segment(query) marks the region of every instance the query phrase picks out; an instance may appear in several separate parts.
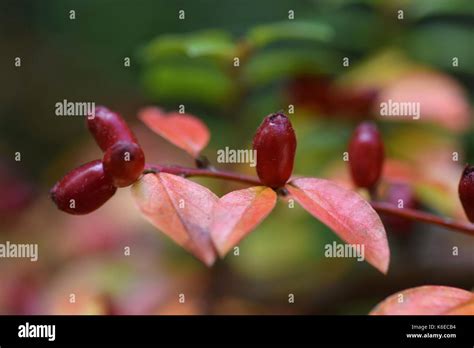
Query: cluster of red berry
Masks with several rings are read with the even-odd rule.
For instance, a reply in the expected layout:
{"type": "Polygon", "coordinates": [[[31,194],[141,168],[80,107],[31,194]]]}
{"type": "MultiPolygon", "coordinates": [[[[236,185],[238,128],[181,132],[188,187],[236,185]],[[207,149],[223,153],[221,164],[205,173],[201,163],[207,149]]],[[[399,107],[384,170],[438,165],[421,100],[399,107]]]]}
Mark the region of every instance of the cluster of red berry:
{"type": "MultiPolygon", "coordinates": [[[[103,159],[90,162],[71,171],[52,188],[51,197],[60,210],[73,214],[87,214],[97,209],[113,196],[117,188],[132,185],[141,175],[145,166],[144,154],[136,138],[123,119],[117,114],[104,107],[97,107],[94,116],[87,119],[88,128],[104,153],[103,159]]],[[[267,116],[257,130],[253,142],[253,148],[257,153],[257,174],[262,184],[275,189],[285,186],[292,173],[296,147],[296,137],[290,121],[282,112],[267,116]]],[[[363,122],[355,129],[349,144],[349,166],[352,179],[357,187],[365,188],[374,193],[381,176],[384,160],[384,147],[381,135],[375,124],[371,122],[363,122]]],[[[462,175],[459,185],[459,196],[469,220],[474,223],[474,167],[468,165],[462,175]]],[[[406,207],[412,207],[413,195],[403,194],[408,201],[406,207]]]]}
{"type": "Polygon", "coordinates": [[[103,159],[89,162],[73,170],[64,176],[50,191],[51,197],[59,209],[69,213],[78,215],[90,213],[101,206],[114,195],[118,187],[125,187],[134,183],[143,172],[145,164],[145,156],[136,138],[124,120],[117,114],[104,107],[96,107],[94,115],[90,115],[87,119],[87,127],[104,153],[103,159]]]}
{"type": "MultiPolygon", "coordinates": [[[[87,214],[97,209],[113,196],[117,188],[131,185],[140,177],[145,165],[144,154],[136,138],[123,119],[117,114],[104,107],[97,107],[93,118],[88,118],[87,125],[99,146],[105,153],[102,161],[96,160],[83,165],[66,174],[51,190],[51,197],[60,210],[73,214],[87,214]]],[[[262,184],[276,189],[284,186],[292,174],[296,145],[296,137],[290,121],[287,116],[282,113],[276,113],[266,117],[258,129],[254,138],[253,147],[259,157],[257,163],[257,172],[262,184]]]]}

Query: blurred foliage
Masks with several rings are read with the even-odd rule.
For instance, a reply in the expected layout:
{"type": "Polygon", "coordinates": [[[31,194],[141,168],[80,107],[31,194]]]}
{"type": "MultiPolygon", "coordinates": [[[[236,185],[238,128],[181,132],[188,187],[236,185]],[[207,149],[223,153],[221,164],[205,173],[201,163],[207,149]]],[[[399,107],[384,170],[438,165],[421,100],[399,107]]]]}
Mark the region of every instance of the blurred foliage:
{"type": "Polygon", "coordinates": [[[338,66],[335,53],[327,49],[304,47],[298,47],[294,48],[278,48],[257,53],[252,58],[244,68],[243,76],[246,82],[253,87],[264,86],[276,80],[290,77],[301,73],[320,74],[336,71],[338,66]]]}
{"type": "MultiPolygon", "coordinates": [[[[28,187],[35,186],[41,194],[34,206],[2,225],[2,237],[40,240],[48,257],[37,266],[0,264],[0,313],[70,311],[107,313],[111,310],[95,304],[103,293],[122,304],[124,313],[193,313],[222,312],[204,302],[212,288],[216,306],[229,297],[236,299],[226,306],[228,313],[365,313],[382,298],[401,289],[434,281],[461,287],[472,286],[472,256],[459,257],[453,265],[448,255],[432,257],[441,245],[473,247],[469,239],[420,225],[412,235],[400,236],[387,226],[393,258],[390,274],[384,278],[364,263],[353,260],[323,258],[324,246],[338,237],[299,208],[290,209],[284,201],[259,228],[240,244],[240,256],[229,255],[216,269],[208,270],[142,220],[127,196],[114,197],[115,205],[81,219],[59,215],[46,200],[49,187],[73,163],[102,153],[92,149],[82,120],[54,116],[54,104],[64,99],[94,101],[121,112],[133,125],[138,108],[153,103],[174,111],[183,103],[187,112],[203,118],[212,131],[211,144],[203,153],[212,159],[222,147],[250,148],[254,131],[265,115],[295,105],[295,114],[290,114],[298,139],[295,174],[328,177],[350,185],[342,156],[354,125],[364,119],[376,119],[384,136],[388,157],[402,166],[387,166],[386,175],[391,180],[417,180],[415,189],[424,208],[463,219],[454,191],[463,162],[474,162],[474,130],[471,117],[469,125],[459,133],[439,122],[425,123],[387,122],[376,118],[371,108],[352,116],[346,109],[332,111],[317,97],[331,90],[349,87],[355,91],[380,90],[414,72],[423,71],[452,76],[471,108],[474,92],[473,0],[314,0],[166,1],[142,0],[136,3],[123,0],[56,0],[52,1],[2,1],[0,13],[3,81],[0,97],[0,150],[6,164],[23,173],[28,187]],[[19,305],[9,300],[26,288],[15,281],[19,274],[42,284],[41,291],[30,296],[50,299],[49,309],[19,305]],[[297,104],[292,86],[302,76],[315,83],[314,96],[318,103],[297,104]],[[65,290],[76,284],[93,299],[72,310],[52,295],[63,296],[65,290]],[[185,289],[191,294],[187,309],[172,307],[176,292],[185,289]],[[132,258],[124,262],[120,255],[125,242],[133,246],[132,258]],[[299,291],[295,305],[282,305],[289,291],[299,291]],[[459,163],[453,164],[442,148],[460,152],[459,163]],[[10,62],[15,55],[23,58],[22,70],[15,69],[10,62]],[[24,160],[21,164],[11,161],[11,153],[21,150],[24,160]],[[83,259],[96,253],[91,266],[84,267],[83,259]],[[428,167],[426,157],[441,162],[437,167],[428,167]],[[186,20],[177,20],[178,10],[186,9],[186,20]],[[76,21],[68,18],[70,9],[76,10],[76,21]],[[124,67],[124,57],[131,57],[131,67],[124,67]],[[289,9],[294,10],[295,20],[287,20],[289,9]],[[459,67],[452,66],[453,56],[459,57],[459,67]],[[341,65],[344,57],[350,57],[349,67],[341,65]],[[404,20],[397,19],[399,9],[404,10],[404,20]]],[[[149,158],[167,163],[190,164],[190,159],[154,139],[149,132],[139,133],[149,158]]],[[[236,186],[209,179],[197,179],[221,196],[236,186]]],[[[254,168],[235,166],[237,170],[254,175],[254,168]]],[[[4,188],[12,184],[11,177],[0,183],[4,188]]],[[[337,104],[351,104],[350,96],[337,104]]]]}
{"type": "Polygon", "coordinates": [[[152,97],[161,100],[173,101],[178,103],[183,100],[188,100],[191,102],[198,102],[216,107],[223,104],[227,104],[232,97],[235,88],[232,83],[229,77],[221,72],[215,70],[207,64],[195,65],[189,65],[183,62],[182,66],[175,64],[169,65],[161,64],[146,71],[143,79],[145,87],[149,90],[152,97]]]}
{"type": "Polygon", "coordinates": [[[163,35],[154,40],[145,47],[142,54],[144,59],[148,62],[152,62],[160,58],[168,56],[184,55],[191,58],[208,57],[214,58],[218,61],[223,60],[229,60],[232,58],[235,48],[234,44],[229,33],[217,30],[208,30],[195,33],[179,35],[175,34],[163,35]]]}
{"type": "Polygon", "coordinates": [[[328,42],[334,35],[332,28],[321,23],[306,21],[296,21],[292,22],[287,21],[283,22],[253,27],[246,35],[246,39],[250,45],[261,48],[275,42],[286,40],[307,40],[317,42],[328,42]]]}
{"type": "Polygon", "coordinates": [[[464,73],[474,74],[474,49],[472,44],[474,31],[472,24],[465,24],[461,23],[454,25],[451,23],[436,22],[418,26],[416,30],[407,35],[406,39],[407,52],[417,61],[437,67],[444,70],[453,71],[459,70],[464,73]],[[459,66],[453,67],[452,61],[453,56],[459,58],[459,66]]]}
{"type": "MultiPolygon", "coordinates": [[[[471,6],[464,1],[441,2],[435,1],[408,2],[404,1],[383,2],[373,1],[321,1],[313,4],[318,11],[304,13],[303,18],[298,14],[295,19],[254,26],[234,40],[222,30],[158,36],[142,50],[145,76],[154,82],[146,81],[145,85],[157,103],[184,103],[188,101],[210,107],[224,117],[238,117],[248,130],[252,130],[264,114],[280,109],[287,110],[292,101],[288,95],[289,82],[296,76],[334,77],[336,85],[379,90],[407,74],[432,69],[455,73],[462,83],[472,77],[471,61],[474,50],[471,42],[473,26],[471,6]],[[189,70],[202,64],[202,58],[208,59],[207,72],[214,75],[202,83],[203,74],[189,70]],[[165,83],[160,77],[167,69],[178,81],[165,83]],[[170,51],[169,46],[173,47],[174,62],[163,61],[170,51]],[[344,57],[350,57],[350,67],[344,67],[342,61],[344,57]],[[187,57],[186,67],[180,66],[179,59],[183,56],[187,57]],[[459,66],[453,66],[453,56],[459,58],[459,66]],[[403,9],[403,18],[398,19],[399,9],[403,9]],[[195,86],[207,87],[207,94],[195,86]],[[462,16],[460,21],[452,20],[455,15],[462,16]],[[158,69],[160,74],[150,73],[150,69],[158,69]],[[237,66],[233,58],[240,58],[237,66]]],[[[340,159],[355,121],[361,118],[344,117],[344,110],[331,114],[323,110],[310,110],[296,106],[296,113],[292,118],[298,133],[299,145],[296,167],[298,172],[314,175],[324,173],[325,167],[340,159]]],[[[404,122],[393,122],[381,125],[387,136],[387,147],[390,157],[414,161],[411,150],[429,147],[457,136],[443,127],[441,118],[438,123],[405,126],[404,122]]],[[[446,206],[446,194],[450,191],[432,184],[419,185],[420,196],[426,204],[439,208],[446,206]],[[434,192],[430,196],[425,191],[434,192]]],[[[367,110],[364,118],[373,118],[373,110],[367,110]]],[[[453,214],[455,206],[441,211],[453,214]]]]}
{"type": "MultiPolygon", "coordinates": [[[[232,38],[223,31],[208,31],[173,35],[173,62],[166,61],[170,36],[160,35],[148,44],[142,52],[143,73],[146,77],[153,68],[172,71],[177,82],[165,84],[156,77],[155,84],[145,84],[157,104],[194,102],[202,105],[212,114],[241,122],[241,142],[230,141],[236,135],[219,127],[219,141],[213,141],[213,148],[230,144],[248,149],[252,132],[265,114],[279,110],[287,111],[295,94],[290,83],[300,76],[313,76],[315,81],[323,77],[339,88],[351,87],[356,91],[371,90],[380,91],[404,76],[419,71],[440,71],[453,73],[472,95],[468,80],[472,79],[473,45],[473,18],[465,11],[472,6],[464,1],[428,2],[334,1],[330,2],[313,2],[315,10],[297,14],[295,19],[254,26],[238,37],[232,38]],[[210,74],[215,75],[206,82],[208,93],[193,89],[201,75],[186,69],[202,64],[203,59],[207,60],[210,74]],[[397,20],[398,8],[404,8],[404,20],[397,20]],[[180,66],[179,57],[187,57],[186,67],[180,66]],[[453,67],[452,56],[459,58],[459,67],[453,67]],[[349,56],[350,66],[344,67],[341,60],[349,56]],[[459,23],[452,18],[456,15],[463,17],[459,23]],[[227,132],[228,137],[222,137],[221,132],[227,132]]],[[[321,290],[342,279],[353,262],[322,258],[322,248],[335,238],[326,228],[303,213],[289,209],[280,203],[279,209],[242,243],[239,257],[228,256],[229,264],[249,282],[262,283],[268,296],[285,295],[289,283],[293,289],[315,291],[315,287],[321,290]],[[299,281],[307,272],[312,274],[312,280],[299,281]],[[271,283],[277,288],[273,291],[266,289],[271,283]]],[[[458,179],[450,172],[443,183],[434,177],[420,175],[419,171],[427,165],[419,159],[427,152],[444,147],[461,151],[458,133],[444,127],[442,117],[430,123],[380,122],[389,157],[411,164],[417,173],[411,174],[418,198],[427,208],[452,216],[461,216],[459,204],[450,184],[458,179]]],[[[328,168],[340,162],[354,124],[362,119],[374,119],[374,106],[355,116],[344,114],[354,102],[349,94],[338,102],[349,106],[334,112],[329,107],[312,108],[296,103],[292,121],[298,137],[298,147],[295,170],[299,174],[324,176],[328,168]]],[[[355,301],[353,311],[358,312],[368,304],[355,301]]],[[[388,177],[394,175],[389,168],[388,177]]]]}

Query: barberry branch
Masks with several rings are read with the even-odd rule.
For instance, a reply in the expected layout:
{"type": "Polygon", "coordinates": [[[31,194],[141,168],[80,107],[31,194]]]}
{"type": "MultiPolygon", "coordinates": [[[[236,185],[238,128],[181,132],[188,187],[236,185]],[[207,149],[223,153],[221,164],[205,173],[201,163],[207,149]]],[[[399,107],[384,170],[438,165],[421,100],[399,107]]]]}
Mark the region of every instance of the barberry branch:
{"type": "Polygon", "coordinates": [[[395,205],[385,202],[374,202],[374,201],[370,203],[376,211],[380,213],[396,216],[403,218],[424,222],[441,226],[453,230],[474,236],[474,224],[455,221],[449,218],[442,217],[434,215],[430,213],[424,212],[418,210],[406,208],[399,208],[395,205]]]}
{"type": "MultiPolygon", "coordinates": [[[[372,201],[370,203],[377,212],[385,214],[441,226],[459,232],[474,236],[474,224],[455,221],[451,219],[413,209],[405,208],[399,208],[391,203],[372,201]]],[[[194,168],[179,166],[169,166],[146,164],[144,173],[158,173],[160,172],[173,174],[185,177],[208,177],[238,182],[253,185],[263,185],[257,177],[235,173],[236,172],[225,171],[213,168],[212,169],[204,168],[194,168]]]]}
{"type": "Polygon", "coordinates": [[[240,182],[247,184],[260,186],[263,185],[257,177],[251,176],[220,170],[214,168],[210,169],[206,168],[192,168],[180,166],[173,166],[151,165],[147,164],[145,167],[145,172],[153,172],[158,173],[160,172],[173,174],[185,177],[210,177],[232,181],[240,182]]]}

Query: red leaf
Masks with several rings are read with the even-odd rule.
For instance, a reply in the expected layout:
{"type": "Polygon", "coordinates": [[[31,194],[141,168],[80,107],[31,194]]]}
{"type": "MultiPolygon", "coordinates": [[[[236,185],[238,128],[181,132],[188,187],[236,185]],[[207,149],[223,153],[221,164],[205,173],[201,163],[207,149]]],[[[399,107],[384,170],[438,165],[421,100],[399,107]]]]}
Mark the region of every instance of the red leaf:
{"type": "Polygon", "coordinates": [[[311,214],[329,227],[341,238],[349,244],[364,244],[364,251],[367,261],[382,272],[386,273],[389,265],[390,253],[384,227],[378,215],[366,200],[353,191],[340,187],[331,181],[314,178],[300,178],[292,181],[286,187],[293,197],[311,214]]]}
{"type": "Polygon", "coordinates": [[[178,244],[209,266],[215,261],[216,255],[209,233],[210,218],[218,197],[208,189],[191,181],[175,175],[164,173],[157,174],[147,174],[137,183],[133,186],[132,191],[137,204],[141,211],[152,224],[171,238],[178,244]]]}
{"type": "Polygon", "coordinates": [[[210,133],[207,127],[201,120],[194,116],[189,114],[182,114],[175,112],[165,113],[162,109],[154,107],[148,107],[140,111],[138,117],[153,131],[178,147],[186,151],[195,158],[198,157],[200,152],[208,143],[210,139],[210,133]]]}
{"type": "Polygon", "coordinates": [[[220,198],[215,208],[213,216],[213,222],[211,226],[211,237],[220,255],[223,256],[234,246],[240,242],[246,235],[254,229],[265,219],[275,206],[277,197],[276,193],[270,188],[263,186],[259,186],[231,192],[220,198]]]}
{"type": "Polygon", "coordinates": [[[461,289],[443,286],[423,286],[409,289],[408,289],[392,295],[377,305],[370,313],[372,315],[434,315],[447,314],[451,310],[471,300],[471,307],[472,305],[473,294],[471,292],[461,289]]]}

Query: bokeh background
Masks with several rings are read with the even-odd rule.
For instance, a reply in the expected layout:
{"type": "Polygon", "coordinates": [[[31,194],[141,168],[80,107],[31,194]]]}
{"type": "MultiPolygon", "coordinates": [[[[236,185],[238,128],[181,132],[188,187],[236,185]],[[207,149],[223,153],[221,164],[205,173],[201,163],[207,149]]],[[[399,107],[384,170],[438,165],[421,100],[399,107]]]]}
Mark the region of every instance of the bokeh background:
{"type": "MultiPolygon", "coordinates": [[[[474,95],[474,3],[470,0],[363,1],[217,0],[186,1],[56,0],[50,1],[1,1],[0,16],[0,242],[39,243],[39,261],[0,259],[0,314],[274,314],[364,314],[390,294],[413,286],[435,284],[471,289],[474,285],[474,238],[432,226],[384,218],[392,254],[390,270],[386,277],[367,264],[350,259],[324,258],[324,244],[339,240],[335,234],[298,207],[291,209],[281,202],[269,218],[240,244],[240,256],[229,255],[209,270],[140,217],[128,189],[122,189],[104,206],[88,216],[72,217],[57,210],[48,197],[49,188],[71,168],[102,156],[80,117],[56,117],[55,104],[63,100],[96,102],[121,112],[137,132],[149,162],[192,165],[192,159],[145,128],[135,117],[139,108],[155,104],[175,111],[180,104],[207,123],[212,132],[211,144],[203,153],[215,162],[218,148],[250,148],[254,131],[265,115],[295,105],[291,118],[298,137],[295,173],[334,179],[343,185],[351,185],[342,155],[354,126],[362,120],[374,119],[383,133],[388,158],[381,190],[382,199],[395,202],[402,197],[410,206],[465,221],[457,195],[457,184],[465,162],[474,162],[472,103],[474,95]],[[421,102],[421,120],[379,117],[379,102],[390,99],[421,102]],[[178,10],[185,10],[185,20],[178,20],[178,10]],[[295,303],[287,303],[290,292],[295,295],[295,303]],[[294,10],[295,20],[288,20],[289,10],[294,10]],[[21,57],[21,67],[15,67],[15,57],[21,57]],[[234,57],[240,57],[240,67],[234,67],[234,57]],[[123,255],[126,246],[131,247],[131,256],[123,255]],[[179,303],[179,294],[185,294],[186,303],[179,303]],[[349,66],[343,66],[343,57],[349,57],[349,66]],[[15,152],[21,152],[21,161],[15,161],[15,152]],[[76,294],[76,303],[70,303],[70,294],[76,294]],[[453,247],[458,247],[459,255],[453,257],[453,247]],[[75,10],[75,19],[70,19],[70,10],[75,10]],[[123,64],[129,56],[130,66],[123,64]]],[[[198,179],[220,195],[240,186],[226,182],[198,179]]],[[[254,174],[252,167],[230,165],[226,168],[254,174]]]]}

